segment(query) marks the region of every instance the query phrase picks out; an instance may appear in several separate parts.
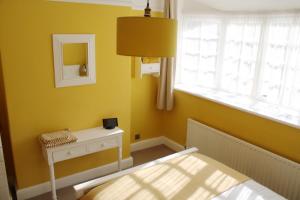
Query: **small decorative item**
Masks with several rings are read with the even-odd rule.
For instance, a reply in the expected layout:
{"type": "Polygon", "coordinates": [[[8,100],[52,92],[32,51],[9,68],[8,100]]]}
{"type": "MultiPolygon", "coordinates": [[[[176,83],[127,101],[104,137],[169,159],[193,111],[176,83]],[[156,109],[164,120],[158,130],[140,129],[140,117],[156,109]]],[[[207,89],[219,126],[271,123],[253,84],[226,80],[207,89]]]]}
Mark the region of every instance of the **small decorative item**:
{"type": "Polygon", "coordinates": [[[58,131],[49,133],[45,133],[41,135],[40,135],[39,139],[42,145],[43,145],[47,148],[50,148],[62,145],[67,144],[73,143],[77,141],[77,138],[73,135],[69,129],[65,129],[58,131]]]}
{"type": "Polygon", "coordinates": [[[105,118],[107,119],[103,119],[103,127],[106,129],[114,129],[117,125],[118,127],[118,119],[116,118],[105,118]]]}
{"type": "Polygon", "coordinates": [[[87,76],[87,68],[85,64],[84,64],[80,66],[79,73],[80,76],[87,76]]]}

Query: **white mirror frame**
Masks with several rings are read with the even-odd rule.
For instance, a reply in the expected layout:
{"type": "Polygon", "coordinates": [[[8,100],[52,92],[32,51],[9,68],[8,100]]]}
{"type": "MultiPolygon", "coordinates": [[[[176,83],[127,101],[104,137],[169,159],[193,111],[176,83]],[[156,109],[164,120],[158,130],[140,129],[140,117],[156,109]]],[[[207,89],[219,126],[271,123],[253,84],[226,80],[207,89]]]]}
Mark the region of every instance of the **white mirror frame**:
{"type": "Polygon", "coordinates": [[[96,74],[95,51],[95,34],[53,34],[53,52],[54,60],[55,80],[55,84],[56,88],[61,87],[75,86],[89,84],[95,84],[96,82],[96,74]],[[86,77],[80,77],[72,79],[64,79],[63,68],[64,68],[63,57],[63,45],[69,43],[87,43],[88,47],[87,58],[87,68],[88,72],[86,77]]]}

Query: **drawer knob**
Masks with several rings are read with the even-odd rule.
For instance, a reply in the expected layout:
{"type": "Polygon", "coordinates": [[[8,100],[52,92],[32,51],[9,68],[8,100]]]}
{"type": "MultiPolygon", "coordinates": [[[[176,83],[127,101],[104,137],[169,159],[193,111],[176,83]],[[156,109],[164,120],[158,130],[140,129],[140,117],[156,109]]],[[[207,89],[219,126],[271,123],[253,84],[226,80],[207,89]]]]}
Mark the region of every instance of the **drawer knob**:
{"type": "Polygon", "coordinates": [[[106,144],[101,144],[101,147],[104,147],[105,145],[106,144]]]}
{"type": "Polygon", "coordinates": [[[72,155],[71,151],[69,151],[68,150],[67,155],[72,155]]]}

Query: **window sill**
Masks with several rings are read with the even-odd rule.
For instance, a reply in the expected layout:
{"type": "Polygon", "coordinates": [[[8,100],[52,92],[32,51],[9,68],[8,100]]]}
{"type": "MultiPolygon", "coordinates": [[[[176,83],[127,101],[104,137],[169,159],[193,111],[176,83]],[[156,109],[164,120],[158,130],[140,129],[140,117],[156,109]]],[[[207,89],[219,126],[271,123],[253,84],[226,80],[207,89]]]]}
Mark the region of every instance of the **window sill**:
{"type": "Polygon", "coordinates": [[[217,91],[210,89],[199,87],[191,87],[181,84],[176,84],[174,89],[198,97],[206,99],[229,107],[261,117],[267,119],[289,126],[295,128],[300,129],[300,113],[289,109],[282,108],[251,99],[243,96],[230,94],[225,92],[217,91]]]}

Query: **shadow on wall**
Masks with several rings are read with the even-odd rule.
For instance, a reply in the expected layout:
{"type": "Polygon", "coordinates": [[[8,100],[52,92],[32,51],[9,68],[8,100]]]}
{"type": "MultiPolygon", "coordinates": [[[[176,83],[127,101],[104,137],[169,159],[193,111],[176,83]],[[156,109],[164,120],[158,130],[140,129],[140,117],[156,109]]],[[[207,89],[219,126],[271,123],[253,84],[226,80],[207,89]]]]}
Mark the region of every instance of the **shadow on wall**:
{"type": "Polygon", "coordinates": [[[9,125],[7,108],[5,91],[4,86],[3,70],[2,66],[1,51],[0,54],[0,128],[1,136],[3,147],[5,161],[7,174],[10,187],[11,188],[12,188],[14,192],[12,193],[15,193],[15,172],[12,153],[11,143],[9,131],[9,125]]]}

